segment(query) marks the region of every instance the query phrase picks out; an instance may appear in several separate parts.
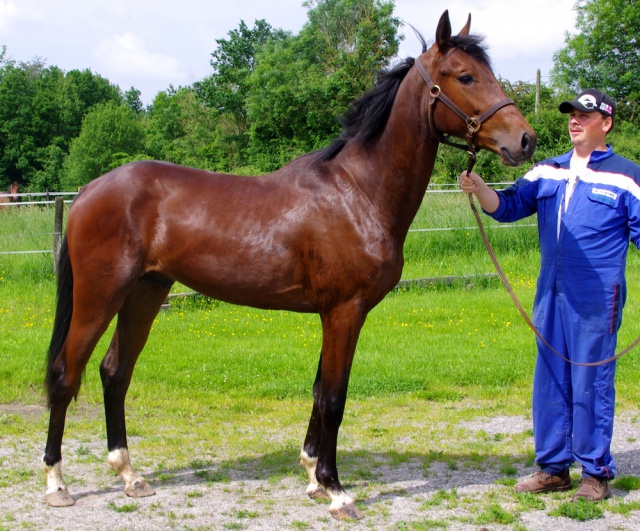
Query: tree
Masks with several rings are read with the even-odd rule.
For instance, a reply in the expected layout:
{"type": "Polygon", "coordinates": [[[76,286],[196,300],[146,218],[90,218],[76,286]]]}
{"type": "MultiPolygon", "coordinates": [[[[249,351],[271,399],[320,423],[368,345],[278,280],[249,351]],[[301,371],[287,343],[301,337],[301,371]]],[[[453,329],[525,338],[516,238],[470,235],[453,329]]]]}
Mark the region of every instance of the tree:
{"type": "Polygon", "coordinates": [[[199,99],[213,111],[218,123],[218,146],[230,156],[229,162],[232,167],[244,165],[244,154],[249,142],[247,112],[247,100],[249,89],[247,81],[255,67],[257,55],[268,41],[286,39],[289,35],[281,30],[275,30],[264,20],[256,20],[253,28],[249,28],[243,20],[237,29],[229,32],[229,39],[217,39],[218,48],[212,53],[211,65],[214,71],[212,75],[199,82],[194,83],[193,87],[199,99]]]}
{"type": "MultiPolygon", "coordinates": [[[[40,89],[39,85],[41,80],[46,77],[45,86],[51,87],[51,79],[60,74],[60,70],[45,72],[44,64],[38,60],[31,63],[16,65],[12,63],[7,64],[0,73],[0,172],[6,181],[16,181],[23,185],[27,182],[35,170],[34,166],[35,152],[38,148],[46,146],[51,126],[51,116],[47,116],[48,110],[44,110],[44,99],[41,94],[39,105],[34,104],[40,89]]],[[[50,93],[50,100],[55,101],[50,93]]]]}
{"type": "Polygon", "coordinates": [[[110,83],[106,78],[94,73],[89,69],[83,70],[71,70],[65,75],[62,89],[61,100],[62,114],[61,121],[65,130],[65,137],[69,141],[79,135],[84,117],[90,109],[96,105],[110,102],[116,104],[122,103],[123,99],[117,86],[110,83]]]}
{"type": "Polygon", "coordinates": [[[593,87],[608,93],[617,103],[617,112],[620,119],[627,120],[640,124],[640,55],[640,4],[635,0],[580,0],[576,3],[578,35],[566,34],[565,46],[555,53],[552,75],[554,83],[573,94],[583,89],[593,87]]]}
{"type": "Polygon", "coordinates": [[[250,90],[247,101],[254,154],[263,170],[269,170],[281,165],[300,153],[324,146],[340,131],[338,118],[346,112],[350,104],[375,82],[375,74],[397,54],[399,44],[398,29],[401,20],[393,16],[393,3],[379,0],[308,0],[304,5],[309,8],[308,20],[299,35],[267,43],[257,57],[257,64],[249,79],[250,90]]]}
{"type": "Polygon", "coordinates": [[[208,169],[229,171],[226,165],[228,158],[217,153],[217,144],[220,126],[214,120],[214,111],[200,102],[191,88],[171,89],[158,93],[148,111],[145,119],[147,151],[152,157],[184,165],[208,169]]]}
{"type": "Polygon", "coordinates": [[[4,61],[4,52],[0,57],[0,183],[15,181],[32,190],[58,190],[63,161],[68,151],[71,140],[79,134],[83,117],[89,108],[101,101],[121,101],[119,90],[104,79],[86,70],[82,72],[75,70],[66,74],[57,67],[47,67],[38,59],[28,63],[16,63],[12,61],[4,61]]]}
{"type": "Polygon", "coordinates": [[[65,165],[65,173],[61,182],[65,189],[74,189],[82,186],[99,176],[116,167],[126,162],[147,158],[144,149],[144,130],[136,113],[128,105],[111,103],[97,105],[85,116],[80,134],[77,138],[72,141],[68,158],[65,165]]]}
{"type": "Polygon", "coordinates": [[[248,89],[246,81],[255,68],[255,56],[269,40],[286,38],[286,33],[280,30],[275,31],[264,19],[255,21],[253,29],[249,29],[245,22],[241,20],[238,30],[229,31],[229,39],[217,39],[218,48],[212,53],[212,59],[210,63],[214,71],[212,75],[199,82],[194,83],[194,89],[202,101],[220,114],[229,114],[241,125],[246,125],[246,110],[245,106],[248,89]]]}
{"type": "Polygon", "coordinates": [[[144,106],[140,98],[142,92],[132,87],[124,93],[124,99],[126,104],[134,110],[138,114],[144,111],[144,106]]]}

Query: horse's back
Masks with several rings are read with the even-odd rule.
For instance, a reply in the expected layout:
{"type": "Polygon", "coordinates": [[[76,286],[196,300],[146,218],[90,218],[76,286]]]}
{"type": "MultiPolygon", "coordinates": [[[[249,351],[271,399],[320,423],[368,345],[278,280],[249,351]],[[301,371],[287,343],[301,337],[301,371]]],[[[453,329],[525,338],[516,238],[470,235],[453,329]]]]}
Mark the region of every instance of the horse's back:
{"type": "MultiPolygon", "coordinates": [[[[369,287],[383,291],[393,282],[386,279],[384,288],[376,288],[373,279],[382,275],[381,263],[389,261],[389,251],[397,255],[397,249],[381,250],[383,256],[369,251],[390,240],[367,233],[372,229],[366,218],[358,220],[361,211],[344,201],[349,192],[335,175],[317,168],[314,157],[306,156],[272,174],[255,178],[216,173],[147,160],[123,166],[90,183],[77,198],[69,215],[68,236],[73,259],[90,268],[96,263],[112,263],[111,267],[136,278],[153,271],[218,299],[246,305],[316,312],[322,298],[350,298],[367,278],[369,287]]],[[[396,277],[397,267],[391,266],[396,277]]]]}
{"type": "Polygon", "coordinates": [[[76,199],[69,215],[67,232],[72,260],[82,264],[75,270],[91,268],[95,264],[110,264],[111,269],[123,272],[123,286],[132,278],[155,272],[222,300],[261,307],[282,307],[311,312],[316,306],[303,293],[308,289],[307,266],[300,259],[315,227],[308,202],[302,197],[306,192],[287,175],[252,177],[215,173],[158,162],[146,161],[125,165],[91,182],[76,199]]]}

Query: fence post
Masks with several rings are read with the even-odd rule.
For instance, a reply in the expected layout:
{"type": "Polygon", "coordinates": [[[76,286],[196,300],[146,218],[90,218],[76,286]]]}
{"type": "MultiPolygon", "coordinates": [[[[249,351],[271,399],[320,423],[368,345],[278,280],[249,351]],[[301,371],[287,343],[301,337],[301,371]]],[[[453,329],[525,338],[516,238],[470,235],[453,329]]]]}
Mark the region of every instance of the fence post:
{"type": "Polygon", "coordinates": [[[63,218],[64,208],[64,201],[63,197],[59,196],[55,200],[54,234],[53,249],[53,268],[54,276],[57,277],[58,273],[58,264],[62,241],[63,218]]]}

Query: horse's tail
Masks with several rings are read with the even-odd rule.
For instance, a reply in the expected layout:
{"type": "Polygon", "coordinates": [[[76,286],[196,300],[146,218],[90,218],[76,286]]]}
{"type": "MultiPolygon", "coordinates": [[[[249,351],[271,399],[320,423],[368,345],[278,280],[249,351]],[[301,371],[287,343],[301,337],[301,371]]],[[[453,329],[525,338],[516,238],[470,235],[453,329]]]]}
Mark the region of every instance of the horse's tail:
{"type": "Polygon", "coordinates": [[[65,237],[61,247],[58,265],[57,288],[57,303],[52,336],[47,357],[45,383],[48,401],[50,407],[53,394],[57,381],[65,367],[54,369],[55,362],[62,349],[68,334],[73,307],[73,274],[68,249],[67,238],[65,237]]]}

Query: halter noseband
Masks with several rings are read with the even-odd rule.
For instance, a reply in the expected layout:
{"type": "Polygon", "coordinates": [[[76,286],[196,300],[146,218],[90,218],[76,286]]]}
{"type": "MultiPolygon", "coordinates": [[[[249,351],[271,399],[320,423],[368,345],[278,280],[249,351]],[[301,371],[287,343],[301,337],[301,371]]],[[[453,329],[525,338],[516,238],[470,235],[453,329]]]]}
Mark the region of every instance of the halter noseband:
{"type": "Polygon", "coordinates": [[[467,171],[470,172],[475,164],[477,156],[477,151],[473,145],[473,137],[479,130],[483,122],[489,118],[500,109],[508,105],[515,105],[513,101],[508,98],[497,103],[476,117],[470,116],[463,111],[450,99],[442,92],[439,86],[435,84],[421,62],[419,57],[415,61],[417,68],[428,87],[430,91],[431,97],[429,118],[430,128],[438,135],[440,142],[461,149],[466,150],[469,156],[467,171]],[[449,140],[448,136],[438,131],[435,127],[432,108],[438,99],[442,102],[459,117],[464,121],[468,128],[467,139],[467,145],[456,143],[449,140]]]}

